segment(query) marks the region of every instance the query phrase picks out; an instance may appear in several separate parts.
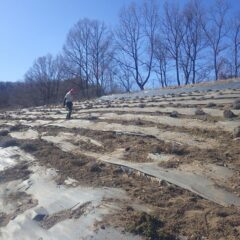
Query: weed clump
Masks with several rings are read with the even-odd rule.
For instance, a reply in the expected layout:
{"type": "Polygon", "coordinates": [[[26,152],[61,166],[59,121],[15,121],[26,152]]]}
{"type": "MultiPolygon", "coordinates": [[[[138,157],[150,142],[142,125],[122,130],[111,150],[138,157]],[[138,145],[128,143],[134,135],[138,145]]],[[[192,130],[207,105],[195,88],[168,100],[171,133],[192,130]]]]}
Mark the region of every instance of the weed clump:
{"type": "Polygon", "coordinates": [[[216,105],[216,104],[212,102],[210,102],[205,106],[209,108],[217,106],[216,105]]]}
{"type": "Polygon", "coordinates": [[[175,143],[164,143],[162,144],[161,144],[153,146],[153,148],[151,152],[154,154],[159,154],[164,153],[173,154],[181,156],[189,153],[185,146],[175,143]]]}
{"type": "Polygon", "coordinates": [[[8,147],[19,146],[19,143],[14,139],[10,139],[5,141],[4,141],[0,143],[0,147],[7,148],[8,147]]]}
{"type": "Polygon", "coordinates": [[[240,127],[236,127],[235,129],[234,127],[233,134],[233,138],[237,138],[240,137],[240,127]]]}
{"type": "Polygon", "coordinates": [[[9,130],[12,132],[13,131],[19,131],[21,128],[21,124],[16,124],[18,125],[11,126],[9,130]]]}
{"type": "Polygon", "coordinates": [[[180,114],[176,111],[172,111],[170,114],[170,117],[177,118],[179,115],[180,114]]]}
{"type": "Polygon", "coordinates": [[[207,114],[200,108],[198,108],[197,110],[196,108],[195,115],[199,116],[207,114]]]}
{"type": "Polygon", "coordinates": [[[132,233],[140,235],[144,235],[147,239],[152,240],[156,239],[167,240],[172,240],[176,239],[175,237],[169,234],[165,233],[162,228],[163,228],[164,224],[161,220],[154,216],[148,214],[144,212],[140,212],[142,213],[138,213],[134,214],[133,219],[133,223],[129,224],[126,228],[126,230],[132,233]]]}
{"type": "Polygon", "coordinates": [[[0,136],[7,136],[9,132],[8,130],[0,130],[0,136]]]}
{"type": "Polygon", "coordinates": [[[146,106],[146,104],[142,103],[141,103],[137,106],[140,108],[145,108],[146,106]]]}
{"type": "Polygon", "coordinates": [[[236,99],[233,103],[232,105],[233,109],[240,109],[240,99],[236,99]]]}
{"type": "Polygon", "coordinates": [[[27,152],[32,152],[37,151],[37,149],[36,145],[30,143],[26,143],[22,145],[21,148],[27,152]]]}
{"type": "Polygon", "coordinates": [[[230,110],[224,110],[223,114],[224,118],[233,118],[237,116],[230,110]]]}
{"type": "Polygon", "coordinates": [[[179,166],[180,162],[181,161],[175,161],[177,160],[173,161],[175,160],[170,161],[172,160],[168,161],[164,161],[159,163],[158,166],[164,168],[177,168],[179,166]]]}
{"type": "Polygon", "coordinates": [[[90,165],[89,168],[90,172],[101,172],[102,170],[100,166],[98,165],[100,164],[94,163],[90,165]]]}

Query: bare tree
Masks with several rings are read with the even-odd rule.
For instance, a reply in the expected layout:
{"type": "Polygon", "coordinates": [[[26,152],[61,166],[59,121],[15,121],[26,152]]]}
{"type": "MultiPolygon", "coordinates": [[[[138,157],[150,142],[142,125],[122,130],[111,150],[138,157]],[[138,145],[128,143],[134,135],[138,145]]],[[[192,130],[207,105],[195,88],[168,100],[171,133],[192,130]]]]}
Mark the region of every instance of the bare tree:
{"type": "Polygon", "coordinates": [[[158,6],[154,0],[149,1],[144,1],[140,7],[133,3],[127,7],[121,10],[119,22],[120,20],[119,26],[116,32],[116,40],[118,53],[117,61],[121,64],[123,64],[127,67],[124,69],[131,69],[135,81],[141,90],[143,90],[145,85],[148,81],[150,77],[152,69],[153,61],[154,45],[156,32],[156,28],[158,23],[158,6]]]}
{"type": "Polygon", "coordinates": [[[161,85],[163,88],[168,86],[167,79],[167,72],[168,58],[166,44],[162,41],[160,36],[158,36],[155,43],[154,58],[156,62],[154,69],[154,70],[156,73],[161,85]]]}
{"type": "Polygon", "coordinates": [[[131,92],[133,86],[134,80],[134,74],[131,68],[126,64],[117,64],[119,65],[115,66],[114,72],[117,80],[120,86],[127,92],[131,92]]]}
{"type": "Polygon", "coordinates": [[[229,34],[230,39],[231,53],[233,56],[233,68],[234,76],[235,78],[239,77],[240,59],[240,16],[238,12],[238,14],[234,15],[231,20],[230,31],[230,36],[229,34]]]}
{"type": "Polygon", "coordinates": [[[185,84],[190,83],[190,77],[193,84],[196,82],[197,62],[199,59],[201,51],[206,47],[206,42],[204,38],[204,32],[201,24],[203,20],[204,16],[204,9],[199,0],[189,0],[184,7],[183,12],[183,17],[182,21],[183,23],[184,33],[183,38],[181,44],[181,65],[185,78],[185,84]]]}
{"type": "Polygon", "coordinates": [[[78,80],[78,86],[82,89],[86,89],[86,93],[88,96],[88,90],[90,82],[90,66],[89,68],[90,60],[90,48],[91,26],[91,21],[87,19],[83,19],[78,21],[69,32],[67,38],[66,42],[63,48],[64,52],[64,56],[66,64],[66,68],[73,77],[78,80]]]}
{"type": "Polygon", "coordinates": [[[112,36],[111,32],[107,29],[106,25],[102,22],[96,21],[92,21],[92,26],[91,47],[91,53],[90,51],[91,57],[91,66],[94,78],[94,81],[96,85],[97,89],[97,96],[99,96],[103,93],[101,91],[104,89],[105,81],[109,76],[106,76],[109,74],[110,68],[113,58],[114,52],[112,48],[112,36]]]}
{"type": "Polygon", "coordinates": [[[112,40],[111,35],[107,28],[105,24],[96,20],[82,19],[84,20],[79,20],[77,24],[71,29],[68,35],[67,40],[64,46],[64,55],[66,68],[69,73],[77,80],[77,85],[82,89],[86,89],[86,96],[90,95],[89,94],[89,89],[90,85],[96,85],[97,93],[98,96],[101,95],[102,89],[104,85],[105,74],[108,72],[107,70],[113,57],[112,46],[112,40]]]}
{"type": "Polygon", "coordinates": [[[184,14],[183,16],[184,16],[183,22],[184,22],[185,33],[182,40],[180,51],[180,65],[183,71],[183,72],[185,79],[185,85],[189,84],[190,82],[190,77],[192,73],[193,65],[192,57],[193,53],[193,42],[191,38],[191,17],[190,13],[189,15],[184,14]]]}
{"type": "Polygon", "coordinates": [[[0,82],[0,108],[4,108],[2,109],[9,107],[9,104],[11,96],[11,91],[13,87],[13,83],[7,82],[0,82]]]}
{"type": "Polygon", "coordinates": [[[164,12],[163,31],[165,40],[167,44],[167,48],[170,55],[173,60],[174,60],[175,64],[177,80],[177,84],[180,86],[181,85],[180,78],[180,62],[179,64],[180,58],[180,47],[183,40],[184,32],[183,23],[183,19],[182,14],[178,5],[176,4],[171,4],[170,6],[169,2],[165,2],[164,8],[164,12]]]}
{"type": "Polygon", "coordinates": [[[32,101],[34,98],[34,101],[39,101],[43,104],[48,104],[52,102],[56,102],[57,98],[58,100],[59,83],[61,79],[61,72],[62,70],[59,62],[59,58],[55,58],[50,54],[47,55],[42,57],[40,57],[35,61],[33,65],[28,71],[25,75],[25,80],[28,85],[31,89],[32,90],[28,92],[32,95],[32,101]]]}
{"type": "Polygon", "coordinates": [[[226,0],[216,0],[214,5],[210,10],[207,17],[206,21],[202,21],[202,25],[208,41],[208,43],[213,55],[213,64],[214,68],[215,80],[219,80],[219,74],[220,68],[222,64],[221,55],[223,52],[227,47],[227,45],[224,40],[227,36],[228,31],[227,26],[227,22],[226,20],[229,8],[229,6],[226,0]]]}

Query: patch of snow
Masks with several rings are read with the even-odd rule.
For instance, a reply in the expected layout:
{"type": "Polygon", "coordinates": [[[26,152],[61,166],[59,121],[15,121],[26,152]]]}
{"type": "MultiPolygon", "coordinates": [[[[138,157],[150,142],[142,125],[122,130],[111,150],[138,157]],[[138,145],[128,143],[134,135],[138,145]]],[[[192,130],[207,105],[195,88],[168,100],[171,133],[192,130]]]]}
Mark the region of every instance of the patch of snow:
{"type": "Polygon", "coordinates": [[[16,131],[17,132],[12,132],[10,133],[11,137],[18,139],[38,139],[39,134],[38,133],[36,130],[28,129],[28,130],[24,132],[20,132],[16,131]]]}
{"type": "Polygon", "coordinates": [[[6,169],[14,166],[19,163],[23,161],[33,161],[34,159],[31,155],[24,152],[19,148],[17,147],[9,147],[5,148],[0,148],[0,171],[2,171],[6,169]]]}
{"type": "Polygon", "coordinates": [[[68,185],[75,186],[77,185],[78,181],[69,177],[64,181],[64,184],[68,185]]]}
{"type": "Polygon", "coordinates": [[[147,158],[156,162],[163,162],[172,160],[176,157],[174,155],[170,154],[157,154],[149,153],[147,158]]]}
{"type": "MultiPolygon", "coordinates": [[[[33,173],[30,178],[22,182],[20,181],[15,182],[14,185],[10,186],[9,192],[23,191],[32,196],[32,198],[37,200],[38,202],[37,206],[27,210],[10,221],[6,226],[1,228],[1,239],[17,240],[21,235],[21,239],[30,240],[34,239],[71,240],[83,238],[86,238],[95,234],[96,226],[96,222],[101,221],[106,214],[112,213],[120,208],[114,204],[113,199],[128,199],[124,191],[119,189],[108,188],[74,187],[68,187],[61,185],[57,185],[54,180],[57,176],[55,169],[47,169],[34,164],[30,169],[33,173]],[[88,202],[90,203],[86,208],[83,215],[79,218],[65,219],[56,223],[50,229],[43,228],[40,223],[33,219],[39,214],[52,216],[52,214],[71,209],[75,209],[79,206],[88,202]],[[111,202],[107,202],[109,198],[111,202]]],[[[0,189],[3,187],[0,184],[0,189]]]]}

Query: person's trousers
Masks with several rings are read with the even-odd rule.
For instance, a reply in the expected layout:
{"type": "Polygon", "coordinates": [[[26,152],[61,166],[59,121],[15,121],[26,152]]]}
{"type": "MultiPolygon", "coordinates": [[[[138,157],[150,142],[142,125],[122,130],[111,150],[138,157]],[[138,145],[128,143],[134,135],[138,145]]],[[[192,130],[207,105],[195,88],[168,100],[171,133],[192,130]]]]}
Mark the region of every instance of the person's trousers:
{"type": "Polygon", "coordinates": [[[68,112],[66,118],[66,119],[70,119],[71,117],[73,103],[71,102],[67,102],[66,105],[68,112]]]}

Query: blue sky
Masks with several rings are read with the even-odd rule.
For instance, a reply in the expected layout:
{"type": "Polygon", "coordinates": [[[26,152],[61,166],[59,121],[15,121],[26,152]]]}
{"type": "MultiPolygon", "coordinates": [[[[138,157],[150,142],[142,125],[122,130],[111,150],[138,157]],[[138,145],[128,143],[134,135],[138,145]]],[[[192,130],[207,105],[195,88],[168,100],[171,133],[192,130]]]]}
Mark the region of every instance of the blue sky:
{"type": "Polygon", "coordinates": [[[89,17],[87,18],[102,20],[111,25],[117,23],[118,14],[119,10],[124,3],[131,2],[128,0],[122,0],[118,1],[110,0],[0,0],[0,81],[13,81],[20,80],[36,58],[49,53],[56,54],[61,50],[69,30],[80,18],[89,17]]]}
{"type": "MultiPolygon", "coordinates": [[[[81,18],[88,17],[86,18],[102,20],[113,27],[117,24],[119,11],[123,5],[131,2],[131,0],[0,0],[0,81],[15,81],[23,79],[25,73],[32,64],[35,59],[48,53],[55,55],[60,52],[65,41],[69,29],[81,18]]],[[[229,0],[235,9],[240,7],[240,0],[229,0]]],[[[162,3],[164,1],[158,0],[162,3]]],[[[182,0],[178,2],[183,2],[182,0]]],[[[203,1],[210,2],[205,0],[203,1]]]]}

